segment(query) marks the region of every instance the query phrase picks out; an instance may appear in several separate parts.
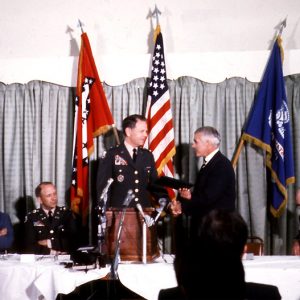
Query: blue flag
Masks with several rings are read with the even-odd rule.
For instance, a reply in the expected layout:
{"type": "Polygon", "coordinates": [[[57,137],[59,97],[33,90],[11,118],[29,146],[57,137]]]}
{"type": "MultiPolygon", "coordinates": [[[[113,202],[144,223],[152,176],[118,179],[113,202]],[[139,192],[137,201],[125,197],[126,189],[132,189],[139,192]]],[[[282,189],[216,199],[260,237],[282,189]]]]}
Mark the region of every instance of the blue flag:
{"type": "Polygon", "coordinates": [[[253,143],[266,151],[266,164],[270,171],[272,180],[271,185],[271,212],[275,217],[279,217],[286,207],[287,201],[287,184],[295,182],[293,161],[292,148],[292,144],[290,132],[290,117],[288,107],[282,68],[281,49],[281,38],[278,37],[274,45],[254,104],[242,136],[243,140],[253,143]]]}

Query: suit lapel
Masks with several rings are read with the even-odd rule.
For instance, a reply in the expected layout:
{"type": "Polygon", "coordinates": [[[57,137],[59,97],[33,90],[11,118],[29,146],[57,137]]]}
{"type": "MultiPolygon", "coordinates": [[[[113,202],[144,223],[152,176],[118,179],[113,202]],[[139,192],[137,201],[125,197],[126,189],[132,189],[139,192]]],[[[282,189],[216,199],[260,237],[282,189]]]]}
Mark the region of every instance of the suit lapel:
{"type": "Polygon", "coordinates": [[[214,166],[218,160],[219,160],[222,155],[220,151],[218,151],[206,165],[203,169],[200,170],[200,173],[203,174],[204,174],[210,170],[210,169],[214,168],[214,166]]]}

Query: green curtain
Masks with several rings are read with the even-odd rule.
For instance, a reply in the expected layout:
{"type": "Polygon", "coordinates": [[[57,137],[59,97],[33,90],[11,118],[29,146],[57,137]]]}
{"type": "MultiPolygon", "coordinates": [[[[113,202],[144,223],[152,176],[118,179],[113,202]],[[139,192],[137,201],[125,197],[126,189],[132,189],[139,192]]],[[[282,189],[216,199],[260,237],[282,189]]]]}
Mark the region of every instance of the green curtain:
{"type": "MultiPolygon", "coordinates": [[[[0,199],[0,209],[9,213],[14,223],[19,219],[17,211],[18,203],[24,201],[28,211],[32,206],[29,201],[36,205],[34,197],[34,188],[42,180],[53,181],[57,186],[60,205],[67,204],[71,178],[73,137],[73,124],[75,89],[41,81],[32,81],[26,84],[0,84],[0,199]]],[[[193,77],[182,77],[175,80],[169,80],[169,85],[174,124],[176,149],[175,165],[176,175],[180,178],[193,182],[200,163],[195,157],[191,144],[194,130],[203,125],[211,125],[218,129],[222,137],[221,150],[229,159],[233,157],[246,119],[254,100],[259,84],[251,82],[244,78],[234,77],[219,83],[207,83],[193,77]]],[[[300,171],[299,157],[300,153],[300,74],[285,77],[289,109],[290,109],[295,167],[296,184],[289,187],[289,199],[286,211],[280,218],[275,219],[270,216],[267,201],[266,169],[264,163],[264,152],[252,145],[245,145],[240,155],[236,169],[237,205],[239,211],[248,223],[251,234],[260,236],[265,240],[265,254],[289,254],[293,237],[298,229],[295,211],[294,194],[295,188],[299,186],[298,175],[300,171]]],[[[110,86],[104,83],[104,88],[117,128],[120,134],[122,119],[132,113],[144,113],[146,104],[146,92],[147,78],[139,78],[119,86],[110,86]]],[[[92,163],[96,161],[106,149],[115,144],[113,133],[109,132],[104,136],[95,139],[95,151],[92,156],[92,163]]],[[[92,164],[91,173],[95,174],[96,164],[92,164]]],[[[90,188],[94,191],[94,183],[92,179],[90,188]]]]}

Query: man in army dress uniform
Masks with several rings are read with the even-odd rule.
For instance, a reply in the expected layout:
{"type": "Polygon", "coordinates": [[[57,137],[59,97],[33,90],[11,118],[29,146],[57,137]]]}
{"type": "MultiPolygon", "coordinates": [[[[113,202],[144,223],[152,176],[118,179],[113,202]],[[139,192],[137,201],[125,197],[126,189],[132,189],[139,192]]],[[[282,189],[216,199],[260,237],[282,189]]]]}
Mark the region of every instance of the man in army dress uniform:
{"type": "Polygon", "coordinates": [[[78,245],[75,245],[75,235],[77,231],[75,219],[71,210],[70,210],[65,207],[61,207],[57,206],[57,198],[56,187],[50,182],[41,182],[35,190],[35,195],[41,204],[40,208],[34,210],[27,215],[25,221],[25,248],[27,253],[42,254],[52,254],[56,255],[65,253],[69,253],[78,245]]]}
{"type": "Polygon", "coordinates": [[[120,145],[113,148],[109,149],[105,156],[100,161],[98,169],[97,184],[97,189],[98,199],[110,178],[114,180],[110,187],[107,207],[121,208],[129,190],[132,190],[135,196],[128,207],[135,207],[138,202],[143,207],[152,207],[154,204],[151,197],[152,195],[157,202],[161,198],[168,198],[167,190],[161,188],[157,189],[153,184],[158,177],[153,155],[148,149],[142,148],[148,135],[147,123],[145,118],[140,115],[131,115],[124,119],[122,125],[124,137],[124,142],[120,145]]]}
{"type": "Polygon", "coordinates": [[[153,155],[149,150],[143,148],[148,132],[146,119],[140,115],[131,115],[123,120],[122,126],[124,137],[124,142],[118,146],[109,149],[106,154],[99,162],[97,181],[97,187],[98,199],[101,200],[103,193],[111,180],[113,180],[106,194],[107,198],[107,207],[110,211],[108,215],[107,226],[108,235],[107,242],[108,253],[111,257],[115,252],[116,238],[119,233],[118,225],[120,226],[121,222],[120,215],[116,212],[121,210],[123,206],[129,207],[128,212],[124,220],[120,257],[125,260],[142,260],[142,236],[144,237],[142,229],[142,222],[138,222],[137,216],[139,215],[136,209],[139,209],[140,213],[148,227],[146,235],[147,237],[147,259],[150,261],[159,255],[157,244],[157,236],[155,223],[154,221],[159,214],[158,212],[153,215],[154,211],[152,207],[158,204],[161,206],[163,200],[165,204],[169,198],[166,190],[155,183],[158,176],[153,155]],[[127,197],[130,190],[133,192],[134,196],[130,203],[125,205],[124,201],[127,197]]]}

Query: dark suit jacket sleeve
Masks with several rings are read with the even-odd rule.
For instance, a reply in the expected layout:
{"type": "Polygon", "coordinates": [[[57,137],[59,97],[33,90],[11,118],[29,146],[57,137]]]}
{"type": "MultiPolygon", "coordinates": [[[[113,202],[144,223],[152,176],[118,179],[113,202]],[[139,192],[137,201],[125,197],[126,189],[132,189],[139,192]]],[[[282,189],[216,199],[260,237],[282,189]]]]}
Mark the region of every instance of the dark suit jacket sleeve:
{"type": "Polygon", "coordinates": [[[277,287],[273,285],[262,284],[258,283],[248,282],[246,284],[246,299],[249,300],[267,300],[271,299],[273,300],[277,300],[281,299],[281,296],[277,287]]]}
{"type": "Polygon", "coordinates": [[[177,300],[186,299],[182,291],[179,287],[176,287],[172,288],[164,289],[160,290],[158,297],[158,300],[177,300]]]}
{"type": "Polygon", "coordinates": [[[26,217],[26,219],[24,225],[24,234],[25,232],[24,239],[24,252],[26,253],[45,254],[49,254],[51,250],[46,247],[39,245],[38,246],[36,234],[34,226],[34,222],[31,214],[29,213],[26,217]]]}

